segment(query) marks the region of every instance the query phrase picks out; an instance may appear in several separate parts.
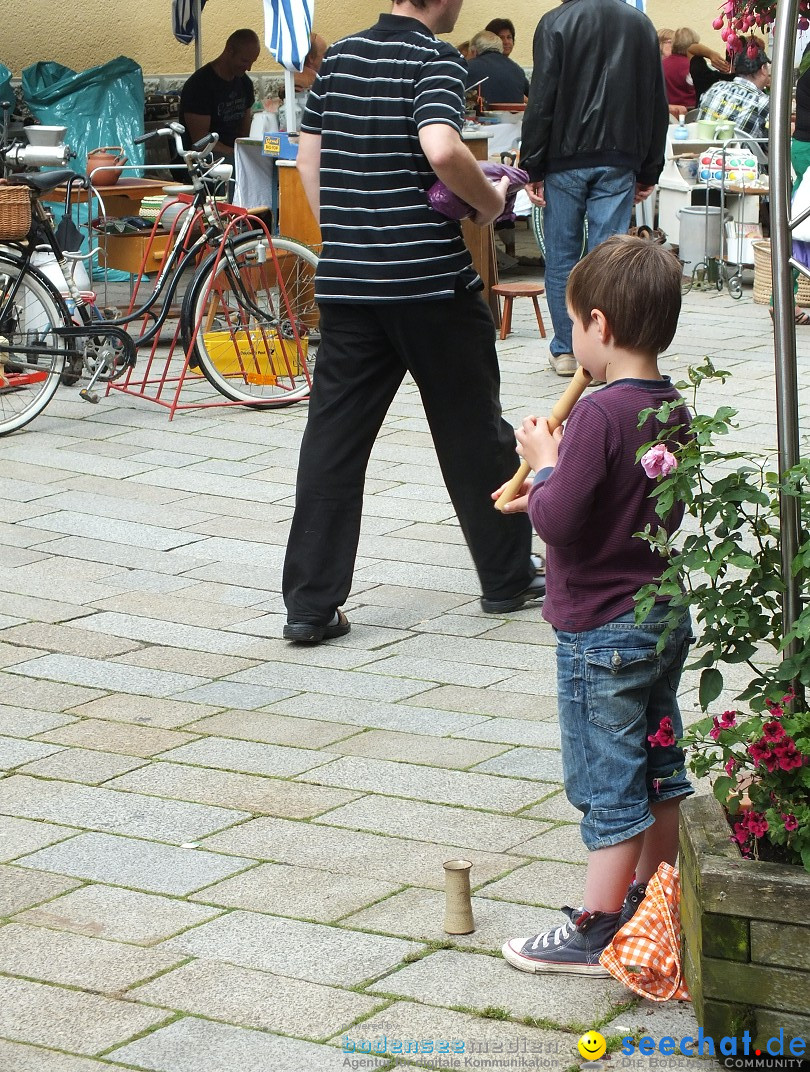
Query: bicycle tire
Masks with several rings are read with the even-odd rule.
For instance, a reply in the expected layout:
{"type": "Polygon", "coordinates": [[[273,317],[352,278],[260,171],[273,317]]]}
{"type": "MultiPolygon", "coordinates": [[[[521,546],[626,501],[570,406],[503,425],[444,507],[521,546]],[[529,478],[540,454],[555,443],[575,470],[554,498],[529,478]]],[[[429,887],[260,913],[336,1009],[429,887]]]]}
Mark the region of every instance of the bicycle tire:
{"type": "Polygon", "coordinates": [[[288,238],[273,238],[278,270],[262,233],[255,232],[233,238],[228,247],[238,266],[238,283],[233,280],[233,270],[224,254],[217,264],[217,252],[212,253],[198,270],[184,298],[181,316],[181,338],[193,371],[197,366],[210,383],[229,400],[257,406],[283,407],[308,398],[320,341],[319,314],[314,295],[314,278],[318,256],[308,247],[288,238]],[[292,330],[292,316],[301,342],[300,352],[292,330]],[[282,299],[279,276],[286,292],[287,302],[282,299]]]}
{"type": "Polygon", "coordinates": [[[73,341],[58,336],[53,329],[72,325],[70,315],[64,302],[48,278],[25,261],[4,253],[0,257],[0,355],[2,378],[0,389],[0,437],[23,428],[44,410],[55,394],[65,368],[66,352],[74,349],[73,341]],[[12,301],[9,291],[21,275],[19,287],[12,301]],[[30,353],[33,348],[37,351],[35,357],[30,353]]]}

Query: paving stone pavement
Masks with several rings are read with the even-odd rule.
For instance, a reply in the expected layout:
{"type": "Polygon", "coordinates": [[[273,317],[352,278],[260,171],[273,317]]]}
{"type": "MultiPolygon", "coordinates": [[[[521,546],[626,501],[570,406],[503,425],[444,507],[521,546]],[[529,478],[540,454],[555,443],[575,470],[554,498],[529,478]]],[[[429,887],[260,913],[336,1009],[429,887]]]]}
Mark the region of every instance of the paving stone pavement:
{"type": "MultiPolygon", "coordinates": [[[[572,1070],[583,1066],[575,1041],[589,1027],[616,1038],[637,1030],[687,1035],[697,1030],[690,1006],[641,1002],[613,981],[517,974],[499,957],[502,941],[559,922],[559,905],[580,895],[585,854],[561,782],[552,632],[536,608],[501,618],[480,612],[476,579],[443,486],[415,387],[407,381],[395,399],[371,461],[355,587],[346,607],[354,626],[348,637],[308,650],[281,641],[280,566],[293,505],[296,457],[307,406],[264,412],[225,408],[181,412],[171,423],[162,408],[117,394],[89,407],[66,387],[35,423],[0,446],[0,1072],[100,1072],[120,1068],[175,1072],[331,1072],[345,1068],[503,1067],[572,1070]],[[470,857],[476,932],[452,938],[443,932],[443,860],[470,857]]],[[[776,446],[770,320],[747,286],[741,302],[715,291],[688,294],[677,338],[663,365],[677,377],[707,352],[735,375],[710,400],[736,404],[742,416],[734,440],[760,451],[776,446]]],[[[513,334],[499,344],[505,413],[512,420],[548,409],[566,384],[550,372],[529,304],[516,303],[513,334]]],[[[810,334],[799,334],[799,383],[810,382],[810,334]]],[[[696,709],[696,675],[687,673],[682,694],[687,715],[696,709]]],[[[649,1062],[613,1054],[612,1069],[650,1068],[649,1062]]]]}

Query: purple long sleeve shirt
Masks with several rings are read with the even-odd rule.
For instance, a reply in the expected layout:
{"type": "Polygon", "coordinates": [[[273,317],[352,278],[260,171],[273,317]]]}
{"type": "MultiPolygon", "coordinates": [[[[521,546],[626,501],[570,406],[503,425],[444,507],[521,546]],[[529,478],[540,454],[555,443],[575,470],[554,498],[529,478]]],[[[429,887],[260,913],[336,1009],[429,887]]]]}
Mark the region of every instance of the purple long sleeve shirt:
{"type": "MultiPolygon", "coordinates": [[[[638,415],[644,409],[680,397],[667,376],[661,380],[622,379],[579,400],[568,419],[555,468],[539,474],[529,496],[528,510],[533,526],[546,545],[548,587],[542,616],[559,630],[577,632],[593,629],[633,609],[635,592],[661,575],[665,561],[635,534],[649,523],[656,529],[660,524],[671,534],[679,527],[685,509],[678,503],[664,522],[657,515],[650,494],[655,485],[635,459],[637,448],[656,437],[664,424],[652,417],[639,430],[638,415]]],[[[688,425],[688,411],[680,406],[671,414],[666,426],[674,428],[670,443],[684,442],[688,435],[686,428],[675,430],[677,425],[688,425]]]]}

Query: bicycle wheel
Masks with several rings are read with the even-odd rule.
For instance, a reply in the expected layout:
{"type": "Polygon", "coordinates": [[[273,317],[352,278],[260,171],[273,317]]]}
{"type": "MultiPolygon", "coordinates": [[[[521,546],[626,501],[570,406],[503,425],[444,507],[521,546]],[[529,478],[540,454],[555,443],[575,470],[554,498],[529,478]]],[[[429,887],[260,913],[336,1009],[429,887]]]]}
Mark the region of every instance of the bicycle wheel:
{"type": "Polygon", "coordinates": [[[190,368],[198,367],[214,387],[230,400],[249,404],[283,406],[308,398],[320,340],[319,315],[314,296],[314,276],[318,258],[312,250],[290,239],[274,238],[275,262],[263,234],[248,234],[231,240],[217,265],[215,252],[201,265],[185,296],[181,317],[181,337],[187,353],[193,337],[190,368]],[[297,331],[301,348],[294,338],[297,331]]]}
{"type": "Polygon", "coordinates": [[[66,354],[74,349],[72,341],[59,337],[53,329],[70,325],[70,316],[64,303],[56,290],[45,276],[21,260],[3,254],[0,258],[0,436],[16,431],[31,421],[45,408],[56,392],[65,366],[66,354]]]}

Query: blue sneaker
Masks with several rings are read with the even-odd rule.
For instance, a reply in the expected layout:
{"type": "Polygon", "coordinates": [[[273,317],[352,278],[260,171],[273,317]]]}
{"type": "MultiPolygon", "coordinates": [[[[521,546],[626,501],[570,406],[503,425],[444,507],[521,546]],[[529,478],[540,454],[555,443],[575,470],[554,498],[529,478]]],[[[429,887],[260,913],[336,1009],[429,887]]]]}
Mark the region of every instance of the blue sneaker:
{"type": "Polygon", "coordinates": [[[599,964],[599,957],[617,931],[621,913],[589,912],[583,908],[575,909],[566,906],[561,909],[569,917],[569,921],[556,928],[527,939],[515,939],[508,942],[502,947],[502,953],[507,962],[522,971],[533,973],[555,973],[578,974],[596,977],[607,977],[610,973],[599,964]]]}

